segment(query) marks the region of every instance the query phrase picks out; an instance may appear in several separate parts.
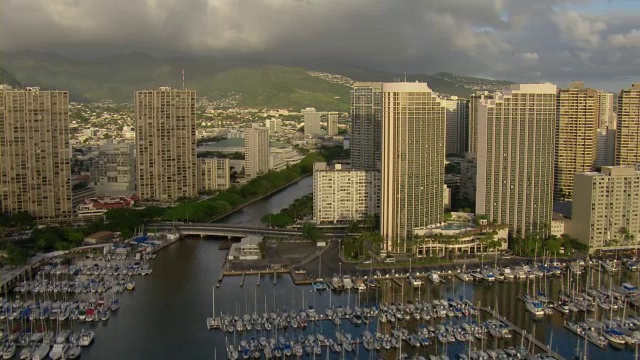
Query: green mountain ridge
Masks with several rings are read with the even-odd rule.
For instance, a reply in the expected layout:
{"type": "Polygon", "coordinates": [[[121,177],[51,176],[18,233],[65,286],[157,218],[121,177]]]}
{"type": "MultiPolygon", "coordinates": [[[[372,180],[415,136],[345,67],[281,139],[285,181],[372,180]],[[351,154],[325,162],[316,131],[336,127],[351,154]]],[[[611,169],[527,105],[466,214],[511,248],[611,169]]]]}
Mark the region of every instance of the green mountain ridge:
{"type": "Polygon", "coordinates": [[[0,84],[10,85],[11,86],[15,88],[19,88],[23,85],[10,73],[2,66],[0,64],[0,84]]]}
{"type": "MultiPolygon", "coordinates": [[[[132,102],[134,91],[155,88],[159,86],[182,87],[182,69],[185,69],[185,86],[212,100],[228,98],[230,94],[240,94],[237,106],[256,108],[283,108],[297,110],[311,106],[321,110],[349,111],[349,87],[309,75],[306,68],[280,65],[267,65],[257,60],[247,61],[219,58],[157,58],[145,53],[128,53],[88,60],[74,59],[55,54],[25,51],[3,54],[0,58],[0,77],[7,71],[6,82],[11,82],[18,86],[20,82],[26,86],[39,86],[46,89],[64,89],[69,91],[73,101],[88,102],[108,99],[117,102],[132,102]]],[[[466,96],[486,85],[487,90],[492,90],[495,81],[461,76],[447,73],[440,73],[435,75],[419,74],[406,75],[408,81],[426,81],[434,91],[444,94],[466,96]]],[[[405,76],[397,73],[364,68],[348,69],[326,69],[309,67],[313,70],[345,76],[357,81],[395,81],[405,76]]]]}

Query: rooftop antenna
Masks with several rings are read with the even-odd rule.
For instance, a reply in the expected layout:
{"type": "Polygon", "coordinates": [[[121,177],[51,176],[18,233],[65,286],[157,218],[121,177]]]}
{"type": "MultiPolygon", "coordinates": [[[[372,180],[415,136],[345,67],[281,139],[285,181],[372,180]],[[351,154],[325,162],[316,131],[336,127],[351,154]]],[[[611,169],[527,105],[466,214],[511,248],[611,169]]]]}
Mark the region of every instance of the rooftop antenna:
{"type": "Polygon", "coordinates": [[[184,72],[184,68],[182,68],[182,88],[184,91],[185,87],[185,83],[184,72]]]}

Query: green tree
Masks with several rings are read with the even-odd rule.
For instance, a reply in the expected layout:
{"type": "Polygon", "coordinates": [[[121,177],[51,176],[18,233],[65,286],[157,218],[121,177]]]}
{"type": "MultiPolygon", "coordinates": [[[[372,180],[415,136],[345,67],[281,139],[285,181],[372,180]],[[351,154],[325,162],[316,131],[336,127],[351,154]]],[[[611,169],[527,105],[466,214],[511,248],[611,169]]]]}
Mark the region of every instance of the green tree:
{"type": "Polygon", "coordinates": [[[551,253],[555,254],[559,253],[562,246],[562,241],[559,239],[555,237],[551,237],[545,241],[545,249],[551,253]]]}
{"type": "Polygon", "coordinates": [[[313,224],[309,223],[305,223],[302,227],[301,231],[303,236],[308,239],[315,242],[319,240],[320,240],[322,234],[321,233],[319,229],[313,224]]]}

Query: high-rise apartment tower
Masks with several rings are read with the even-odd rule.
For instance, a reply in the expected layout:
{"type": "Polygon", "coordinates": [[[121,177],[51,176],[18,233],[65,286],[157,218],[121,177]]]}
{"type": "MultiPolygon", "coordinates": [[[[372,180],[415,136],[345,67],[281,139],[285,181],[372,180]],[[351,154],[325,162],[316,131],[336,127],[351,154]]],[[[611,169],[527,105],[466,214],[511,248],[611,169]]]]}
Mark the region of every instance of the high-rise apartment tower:
{"type": "Polygon", "coordinates": [[[615,165],[634,165],[640,163],[640,83],[634,83],[631,88],[621,90],[618,97],[617,119],[616,140],[616,150],[615,165]]]}
{"type": "Polygon", "coordinates": [[[594,89],[585,88],[582,82],[574,82],[569,88],[559,89],[557,97],[557,118],[556,122],[554,186],[554,199],[562,201],[571,199],[573,194],[573,183],[575,174],[594,170],[597,156],[597,151],[599,108],[599,92],[594,89]]]}
{"type": "Polygon", "coordinates": [[[494,98],[482,100],[478,107],[476,213],[487,217],[489,221],[507,225],[512,233],[519,236],[546,229],[551,225],[552,213],[554,159],[554,138],[556,114],[556,98],[557,86],[550,84],[522,84],[513,85],[494,98]]]}
{"type": "Polygon", "coordinates": [[[382,104],[383,114],[382,121],[383,133],[382,146],[381,233],[386,240],[386,250],[405,252],[412,250],[410,242],[413,238],[414,229],[443,222],[443,204],[446,110],[437,97],[425,83],[402,83],[386,83],[382,85],[383,98],[382,104]]]}
{"type": "Polygon", "coordinates": [[[7,213],[27,212],[41,221],[50,221],[72,218],[71,184],[70,179],[71,168],[70,161],[71,151],[69,141],[69,95],[67,91],[43,91],[36,87],[21,89],[12,89],[7,86],[0,86],[0,195],[2,212],[7,213]]]}
{"type": "Polygon", "coordinates": [[[250,128],[245,128],[244,146],[245,148],[245,177],[249,178],[253,178],[268,172],[269,168],[270,145],[269,142],[269,128],[259,126],[259,124],[253,123],[250,128]]]}
{"type": "Polygon", "coordinates": [[[367,170],[380,169],[381,156],[382,122],[382,83],[376,82],[357,82],[353,84],[351,92],[351,126],[350,149],[351,162],[354,169],[363,169],[367,170]]]}
{"type": "Polygon", "coordinates": [[[155,90],[136,91],[134,97],[136,129],[136,165],[138,196],[142,199],[164,201],[174,201],[182,197],[193,197],[197,195],[196,128],[196,91],[186,89],[173,89],[169,87],[161,87],[155,90]]]}

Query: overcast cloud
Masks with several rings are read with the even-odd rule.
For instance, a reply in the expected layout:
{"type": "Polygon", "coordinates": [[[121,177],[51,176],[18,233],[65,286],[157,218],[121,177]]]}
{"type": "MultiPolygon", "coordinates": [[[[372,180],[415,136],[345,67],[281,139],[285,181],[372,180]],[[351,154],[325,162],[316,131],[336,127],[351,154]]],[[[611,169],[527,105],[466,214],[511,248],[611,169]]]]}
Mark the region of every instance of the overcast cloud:
{"type": "Polygon", "coordinates": [[[640,80],[640,1],[612,0],[597,0],[603,7],[586,0],[2,0],[0,7],[0,48],[4,50],[44,50],[101,46],[106,49],[134,48],[175,53],[206,55],[253,55],[291,61],[327,62],[368,66],[397,71],[434,73],[440,71],[525,81],[543,81],[564,82],[577,79],[605,84],[626,84],[640,80]],[[616,1],[628,3],[624,6],[614,6],[616,1]]]}

